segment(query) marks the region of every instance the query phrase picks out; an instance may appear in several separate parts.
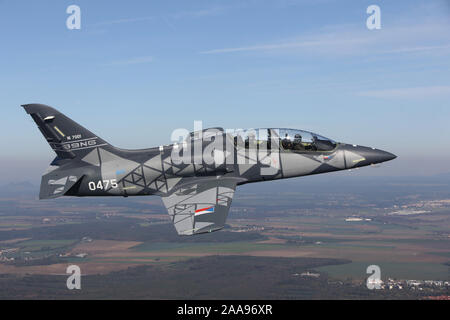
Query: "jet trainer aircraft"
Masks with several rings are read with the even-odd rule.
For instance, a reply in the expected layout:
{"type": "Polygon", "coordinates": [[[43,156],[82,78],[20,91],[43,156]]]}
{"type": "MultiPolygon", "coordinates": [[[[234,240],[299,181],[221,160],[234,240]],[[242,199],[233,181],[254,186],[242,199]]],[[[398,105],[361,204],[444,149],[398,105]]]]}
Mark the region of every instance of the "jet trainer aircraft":
{"type": "Polygon", "coordinates": [[[179,143],[140,150],[128,150],[116,148],[53,108],[42,104],[30,104],[22,106],[33,119],[57,156],[42,177],[39,199],[49,199],[64,196],[123,196],[160,195],[179,235],[190,235],[215,231],[224,227],[235,189],[240,184],[317,174],[366,166],[391,160],[397,157],[389,152],[367,147],[340,143],[313,133],[301,130],[268,128],[231,131],[215,128],[201,130],[187,134],[179,143]]]}

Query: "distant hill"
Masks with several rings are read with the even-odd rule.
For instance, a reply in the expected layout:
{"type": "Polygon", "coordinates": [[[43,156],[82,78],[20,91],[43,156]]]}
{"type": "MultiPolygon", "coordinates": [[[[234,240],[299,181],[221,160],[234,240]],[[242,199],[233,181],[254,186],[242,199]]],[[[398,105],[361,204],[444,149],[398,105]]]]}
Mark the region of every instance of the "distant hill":
{"type": "Polygon", "coordinates": [[[19,182],[14,182],[2,185],[0,185],[0,197],[9,196],[21,196],[19,195],[29,196],[38,195],[39,191],[39,186],[37,186],[28,181],[23,181],[19,182]]]}
{"type": "Polygon", "coordinates": [[[282,180],[277,180],[260,183],[250,184],[240,187],[240,192],[255,192],[272,194],[275,192],[304,192],[333,193],[337,192],[362,193],[373,193],[397,191],[414,190],[418,192],[429,191],[438,191],[449,190],[450,186],[450,173],[428,176],[360,176],[357,174],[347,174],[343,172],[308,176],[282,180]]]}

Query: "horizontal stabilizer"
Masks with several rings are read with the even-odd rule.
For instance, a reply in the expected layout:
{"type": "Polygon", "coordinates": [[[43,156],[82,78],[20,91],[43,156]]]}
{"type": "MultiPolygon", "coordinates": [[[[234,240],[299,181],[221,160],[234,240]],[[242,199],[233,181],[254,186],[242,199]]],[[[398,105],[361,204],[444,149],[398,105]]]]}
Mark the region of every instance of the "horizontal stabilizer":
{"type": "Polygon", "coordinates": [[[70,190],[80,184],[83,177],[82,169],[73,169],[75,168],[63,170],[56,166],[51,166],[47,171],[42,177],[41,183],[41,187],[39,197],[41,199],[51,199],[60,197],[68,194],[70,190]]]}

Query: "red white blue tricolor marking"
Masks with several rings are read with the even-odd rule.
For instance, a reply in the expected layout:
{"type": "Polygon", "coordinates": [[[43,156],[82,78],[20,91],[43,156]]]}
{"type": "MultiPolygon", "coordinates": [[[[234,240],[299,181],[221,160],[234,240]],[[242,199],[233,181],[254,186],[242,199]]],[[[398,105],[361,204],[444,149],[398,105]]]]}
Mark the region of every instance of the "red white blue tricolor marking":
{"type": "Polygon", "coordinates": [[[215,212],[214,211],[214,206],[212,206],[210,207],[204,208],[196,210],[195,212],[195,216],[211,213],[215,212]]]}

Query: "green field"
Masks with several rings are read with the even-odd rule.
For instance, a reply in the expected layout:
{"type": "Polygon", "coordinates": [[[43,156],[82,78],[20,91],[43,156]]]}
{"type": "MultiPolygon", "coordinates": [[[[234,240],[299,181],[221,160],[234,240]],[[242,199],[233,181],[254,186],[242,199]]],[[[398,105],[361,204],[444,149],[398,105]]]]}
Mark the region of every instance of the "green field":
{"type": "Polygon", "coordinates": [[[28,241],[24,241],[17,244],[21,249],[23,251],[28,251],[33,252],[31,251],[51,250],[56,249],[61,247],[65,247],[70,245],[76,242],[78,240],[26,240],[28,241]]]}
{"type": "Polygon", "coordinates": [[[184,252],[199,253],[212,253],[216,254],[225,253],[241,253],[262,250],[267,250],[286,249],[287,246],[292,247],[291,245],[267,244],[248,242],[213,243],[177,243],[155,242],[147,242],[131,248],[133,250],[143,252],[175,252],[180,253],[184,252]]]}

